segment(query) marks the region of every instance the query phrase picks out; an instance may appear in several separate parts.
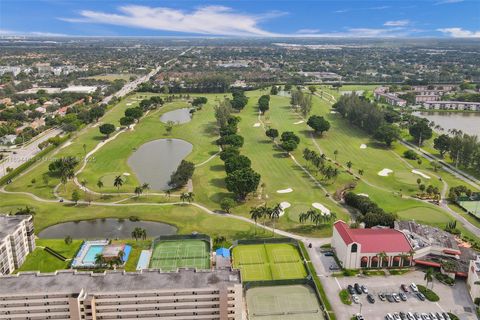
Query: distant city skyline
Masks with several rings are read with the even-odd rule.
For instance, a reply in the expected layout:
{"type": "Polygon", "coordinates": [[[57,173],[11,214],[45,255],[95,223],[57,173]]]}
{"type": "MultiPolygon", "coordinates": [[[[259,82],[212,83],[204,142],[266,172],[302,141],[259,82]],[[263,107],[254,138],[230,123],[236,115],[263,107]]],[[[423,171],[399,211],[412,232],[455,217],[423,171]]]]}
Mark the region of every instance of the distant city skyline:
{"type": "Polygon", "coordinates": [[[403,37],[480,38],[480,1],[468,0],[383,1],[292,1],[288,0],[280,1],[261,0],[257,1],[156,1],[140,0],[98,1],[28,0],[24,1],[4,0],[1,5],[0,14],[0,36],[11,35],[40,36],[209,36],[248,37],[370,37],[374,38],[393,37],[403,37]]]}

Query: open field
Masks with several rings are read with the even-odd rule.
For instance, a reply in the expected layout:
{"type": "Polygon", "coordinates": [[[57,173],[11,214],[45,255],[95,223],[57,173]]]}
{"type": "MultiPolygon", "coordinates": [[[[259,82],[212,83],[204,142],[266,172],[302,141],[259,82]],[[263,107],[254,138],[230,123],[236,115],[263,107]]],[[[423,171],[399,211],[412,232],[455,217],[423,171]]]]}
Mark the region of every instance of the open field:
{"type": "Polygon", "coordinates": [[[92,76],[85,78],[86,79],[91,79],[105,81],[113,82],[115,80],[121,80],[130,81],[130,78],[133,77],[137,78],[139,75],[127,73],[123,74],[124,73],[120,74],[108,74],[92,76]]]}
{"type": "Polygon", "coordinates": [[[299,253],[297,249],[292,244],[254,244],[252,245],[239,245],[233,248],[233,256],[234,266],[238,268],[242,271],[242,277],[244,281],[280,280],[291,279],[300,279],[306,277],[307,274],[299,253]]]}
{"type": "Polygon", "coordinates": [[[160,269],[163,271],[174,271],[180,268],[210,269],[210,257],[208,244],[204,241],[198,240],[191,240],[161,241],[154,243],[154,246],[152,256],[150,263],[150,268],[160,269]]]}
{"type": "Polygon", "coordinates": [[[255,320],[259,319],[266,320],[305,320],[324,319],[319,303],[314,290],[310,287],[306,285],[290,285],[286,286],[256,287],[247,290],[246,295],[248,310],[248,315],[250,320],[255,320]]]}
{"type": "Polygon", "coordinates": [[[82,243],[82,240],[72,240],[72,244],[66,244],[63,239],[54,240],[50,239],[36,239],[36,248],[32,253],[27,256],[27,258],[23,264],[16,272],[34,271],[47,272],[53,272],[57,270],[67,269],[70,261],[62,261],[44,250],[44,247],[49,247],[69,259],[72,259],[82,243]]]}

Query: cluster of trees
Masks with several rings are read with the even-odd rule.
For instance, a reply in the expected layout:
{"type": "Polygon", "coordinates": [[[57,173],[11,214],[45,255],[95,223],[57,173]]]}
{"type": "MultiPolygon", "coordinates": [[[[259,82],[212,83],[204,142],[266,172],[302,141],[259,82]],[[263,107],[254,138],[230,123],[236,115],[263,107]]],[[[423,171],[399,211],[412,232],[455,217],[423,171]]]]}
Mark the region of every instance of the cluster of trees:
{"type": "Polygon", "coordinates": [[[157,107],[163,106],[164,102],[162,98],[159,96],[153,96],[148,99],[144,99],[140,101],[139,106],[145,111],[158,108],[157,107]]]}
{"type": "Polygon", "coordinates": [[[428,187],[424,184],[423,184],[421,178],[417,179],[417,184],[419,189],[422,193],[426,193],[427,196],[432,197],[439,200],[440,198],[440,192],[438,188],[438,187],[432,185],[428,185],[428,187]]]}
{"type": "Polygon", "coordinates": [[[415,117],[409,127],[409,134],[413,137],[416,144],[420,146],[422,145],[424,141],[431,139],[433,135],[433,131],[428,120],[424,118],[415,117]]]}
{"type": "Polygon", "coordinates": [[[336,214],[332,212],[328,214],[323,213],[318,210],[314,209],[310,209],[305,212],[300,213],[299,217],[299,221],[302,223],[306,223],[304,222],[309,221],[312,223],[317,227],[323,224],[327,224],[336,219],[336,214]]]}
{"type": "Polygon", "coordinates": [[[197,107],[199,107],[206,104],[208,101],[209,100],[205,97],[195,97],[192,101],[192,106],[197,107]]]}
{"type": "Polygon", "coordinates": [[[305,148],[303,152],[303,157],[308,163],[312,165],[316,176],[319,172],[323,175],[323,180],[326,181],[334,179],[339,175],[339,171],[337,167],[332,166],[326,163],[326,158],[325,154],[320,154],[312,150],[305,148]]]}
{"type": "Polygon", "coordinates": [[[182,161],[175,171],[171,176],[170,180],[168,183],[169,186],[173,188],[178,188],[184,186],[193,175],[195,169],[195,165],[191,162],[184,160],[182,160],[182,161]]]}
{"type": "Polygon", "coordinates": [[[399,128],[392,123],[398,118],[390,111],[387,112],[376,105],[355,94],[343,95],[339,99],[332,107],[351,123],[357,126],[368,133],[372,135],[379,141],[384,143],[389,146],[400,137],[399,128]]]}
{"type": "MultiPolygon", "coordinates": [[[[243,137],[237,134],[240,118],[231,115],[232,108],[229,100],[225,100],[216,107],[215,114],[219,128],[220,137],[216,142],[221,146],[222,150],[219,157],[224,161],[227,176],[225,180],[227,190],[235,194],[236,199],[241,201],[245,199],[248,194],[257,190],[260,180],[260,175],[251,168],[251,160],[247,157],[240,154],[240,149],[243,145],[244,140],[243,137]]],[[[231,203],[225,203],[224,207],[228,210],[232,207],[231,203]]]]}
{"type": "Polygon", "coordinates": [[[315,132],[316,133],[320,135],[323,135],[323,131],[324,133],[330,129],[330,125],[329,121],[324,118],[323,116],[314,115],[308,118],[307,125],[311,127],[315,132]]]}
{"type": "Polygon", "coordinates": [[[262,95],[258,100],[258,106],[259,110],[262,114],[266,114],[264,113],[269,110],[270,98],[270,96],[268,95],[262,95]]]}
{"type": "Polygon", "coordinates": [[[120,119],[120,124],[127,127],[139,121],[139,119],[143,116],[144,112],[144,110],[140,107],[135,107],[133,108],[127,108],[125,111],[124,115],[125,116],[120,119]]]}
{"type": "Polygon", "coordinates": [[[474,194],[472,190],[463,185],[459,185],[459,186],[452,187],[450,188],[448,197],[450,201],[457,201],[458,198],[463,196],[464,197],[470,197],[474,194]]]}
{"type": "Polygon", "coordinates": [[[248,97],[246,97],[245,93],[243,90],[235,89],[236,90],[232,90],[232,98],[230,102],[233,109],[240,111],[245,107],[248,102],[248,97]]]}
{"type": "Polygon", "coordinates": [[[365,223],[366,227],[370,228],[378,225],[387,226],[392,228],[397,217],[392,213],[387,213],[374,202],[367,197],[358,195],[352,192],[348,192],[344,198],[346,204],[352,207],[357,209],[361,213],[360,222],[365,223]]]}
{"type": "Polygon", "coordinates": [[[281,136],[280,141],[281,139],[280,147],[288,154],[296,149],[297,149],[299,142],[300,144],[300,139],[297,135],[292,132],[288,131],[281,133],[281,136]]]}
{"type": "MultiPolygon", "coordinates": [[[[263,224],[265,225],[265,221],[268,217],[273,223],[273,235],[275,235],[275,224],[276,222],[279,218],[283,211],[281,204],[277,203],[274,207],[270,207],[265,204],[261,206],[251,208],[250,212],[250,216],[253,221],[254,219],[255,225],[256,227],[257,225],[257,221],[259,220],[263,220],[263,224]]],[[[256,233],[256,229],[255,227],[255,231],[256,233]]]]}
{"type": "Polygon", "coordinates": [[[59,159],[55,159],[52,163],[49,164],[48,168],[50,175],[60,178],[61,182],[65,185],[68,180],[74,177],[75,174],[74,169],[78,165],[79,161],[76,157],[71,156],[67,156],[59,159]]]}
{"type": "Polygon", "coordinates": [[[299,109],[303,116],[306,117],[310,113],[312,106],[312,94],[305,93],[299,89],[296,89],[291,91],[291,98],[290,103],[293,108],[297,110],[299,109]]]}
{"type": "Polygon", "coordinates": [[[448,154],[454,162],[456,166],[460,166],[472,169],[480,173],[480,142],[476,136],[465,134],[456,134],[453,136],[443,134],[434,139],[434,148],[439,151],[442,157],[448,154]]]}

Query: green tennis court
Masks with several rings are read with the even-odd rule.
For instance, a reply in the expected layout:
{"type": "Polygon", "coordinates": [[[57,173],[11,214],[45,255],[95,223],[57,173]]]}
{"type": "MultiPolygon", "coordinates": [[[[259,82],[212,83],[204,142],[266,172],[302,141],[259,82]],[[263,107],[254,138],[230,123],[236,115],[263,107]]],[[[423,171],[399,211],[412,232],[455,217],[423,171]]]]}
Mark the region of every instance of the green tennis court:
{"type": "Polygon", "coordinates": [[[249,289],[246,293],[248,316],[249,320],[320,320],[324,319],[321,308],[314,290],[310,287],[306,285],[290,285],[286,286],[257,287],[249,289]]]}
{"type": "Polygon", "coordinates": [[[185,268],[208,269],[210,268],[210,257],[209,246],[205,241],[197,240],[176,240],[174,241],[160,241],[155,243],[154,246],[150,263],[150,268],[160,269],[163,271],[173,271],[179,268],[185,268]]]}
{"type": "Polygon", "coordinates": [[[461,201],[459,202],[460,206],[461,206],[470,213],[478,218],[480,218],[480,201],[461,201]]]}
{"type": "Polygon", "coordinates": [[[285,244],[265,244],[239,245],[233,248],[233,257],[234,267],[241,270],[242,280],[247,281],[278,280],[305,278],[307,274],[300,255],[296,247],[290,244],[285,244]]]}

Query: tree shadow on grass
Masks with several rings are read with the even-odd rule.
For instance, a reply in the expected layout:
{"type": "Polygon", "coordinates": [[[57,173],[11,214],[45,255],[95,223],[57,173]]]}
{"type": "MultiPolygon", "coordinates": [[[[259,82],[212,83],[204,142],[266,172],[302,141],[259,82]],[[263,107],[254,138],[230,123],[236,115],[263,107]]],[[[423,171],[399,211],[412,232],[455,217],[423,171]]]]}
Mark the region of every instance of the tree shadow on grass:
{"type": "Polygon", "coordinates": [[[215,186],[213,187],[221,188],[225,188],[225,182],[223,178],[217,178],[209,180],[209,184],[215,186]]]}
{"type": "Polygon", "coordinates": [[[204,134],[210,137],[216,137],[218,134],[216,123],[217,122],[212,121],[210,122],[202,125],[202,130],[204,134]]]}
{"type": "Polygon", "coordinates": [[[211,167],[210,165],[210,170],[212,171],[221,172],[219,171],[224,171],[224,165],[212,165],[211,167]]]}

